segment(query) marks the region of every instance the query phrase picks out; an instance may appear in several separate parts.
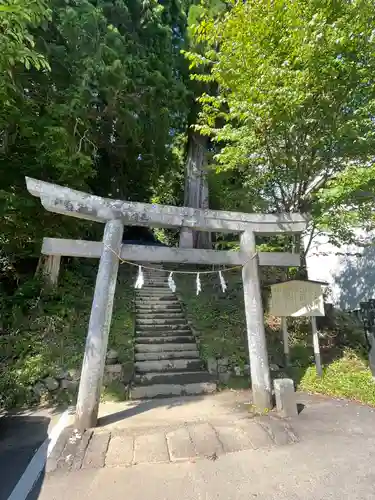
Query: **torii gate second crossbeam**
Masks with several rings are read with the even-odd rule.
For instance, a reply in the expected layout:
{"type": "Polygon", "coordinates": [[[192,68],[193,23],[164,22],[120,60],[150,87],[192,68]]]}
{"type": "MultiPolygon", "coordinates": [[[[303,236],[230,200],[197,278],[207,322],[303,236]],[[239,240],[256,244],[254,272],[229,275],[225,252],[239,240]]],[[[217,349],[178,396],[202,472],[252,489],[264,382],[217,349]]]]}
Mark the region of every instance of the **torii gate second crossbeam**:
{"type": "MultiPolygon", "coordinates": [[[[154,227],[189,227],[197,230],[240,233],[240,251],[236,256],[243,264],[242,273],[253,398],[253,404],[259,412],[272,407],[272,394],[266,342],[258,267],[259,257],[256,252],[255,234],[300,233],[306,229],[307,217],[299,213],[269,214],[252,214],[222,211],[200,210],[189,208],[128,202],[103,198],[31,178],[26,178],[27,188],[32,195],[40,198],[43,206],[52,212],[105,223],[103,240],[89,324],[76,410],[76,427],[80,430],[96,426],[97,420],[101,388],[119,263],[119,256],[122,250],[122,240],[124,224],[154,227]]],[[[182,253],[174,249],[174,262],[184,262],[190,250],[184,249],[182,253]]]]}

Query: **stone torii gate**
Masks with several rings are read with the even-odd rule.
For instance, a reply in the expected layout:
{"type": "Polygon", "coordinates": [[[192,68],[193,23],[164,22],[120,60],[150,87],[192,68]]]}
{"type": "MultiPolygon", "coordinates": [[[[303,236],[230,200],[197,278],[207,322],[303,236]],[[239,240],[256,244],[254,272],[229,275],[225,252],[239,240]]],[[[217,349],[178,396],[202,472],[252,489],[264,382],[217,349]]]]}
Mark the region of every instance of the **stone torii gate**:
{"type": "Polygon", "coordinates": [[[100,396],[119,262],[118,255],[127,260],[157,262],[164,261],[185,263],[242,265],[242,273],[253,398],[253,405],[260,411],[272,408],[271,387],[258,268],[258,263],[266,265],[299,266],[299,256],[294,254],[256,253],[255,234],[271,235],[279,233],[290,234],[301,233],[306,229],[307,217],[299,213],[267,214],[250,214],[224,211],[202,210],[189,208],[129,202],[104,198],[26,177],[27,190],[34,196],[39,197],[45,209],[52,212],[104,223],[103,243],[44,238],[42,253],[55,256],[68,255],[100,258],[89,324],[76,410],[76,427],[81,430],[96,426],[100,396]],[[135,245],[122,245],[123,227],[129,225],[157,227],[191,228],[202,231],[240,233],[240,252],[229,252],[207,250],[152,247],[147,248],[135,245]]]}

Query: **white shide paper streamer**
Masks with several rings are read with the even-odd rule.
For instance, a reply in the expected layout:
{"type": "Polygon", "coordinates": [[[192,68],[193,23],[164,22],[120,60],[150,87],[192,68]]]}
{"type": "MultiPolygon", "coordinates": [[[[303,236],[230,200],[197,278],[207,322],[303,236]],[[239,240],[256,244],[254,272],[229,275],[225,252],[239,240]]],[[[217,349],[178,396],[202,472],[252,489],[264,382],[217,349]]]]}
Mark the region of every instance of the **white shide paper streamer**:
{"type": "Polygon", "coordinates": [[[222,292],[225,293],[227,288],[227,286],[224,278],[221,271],[219,271],[219,275],[220,283],[222,288],[222,292]]]}
{"type": "Polygon", "coordinates": [[[200,295],[198,294],[202,291],[201,290],[200,273],[197,273],[196,282],[196,295],[200,295]]]}
{"type": "Polygon", "coordinates": [[[138,266],[138,274],[136,282],[134,288],[137,289],[141,289],[143,286],[144,282],[144,278],[142,268],[141,266],[138,266]]]}
{"type": "Polygon", "coordinates": [[[168,285],[172,292],[175,292],[176,290],[176,286],[175,282],[173,278],[173,272],[170,272],[168,279],[168,285]]]}

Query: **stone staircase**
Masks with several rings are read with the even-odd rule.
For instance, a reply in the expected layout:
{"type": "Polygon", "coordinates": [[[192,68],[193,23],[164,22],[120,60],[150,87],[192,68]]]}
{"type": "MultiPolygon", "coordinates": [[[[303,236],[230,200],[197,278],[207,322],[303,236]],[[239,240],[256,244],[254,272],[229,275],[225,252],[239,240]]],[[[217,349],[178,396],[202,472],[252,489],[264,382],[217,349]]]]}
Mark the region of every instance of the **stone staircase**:
{"type": "MultiPolygon", "coordinates": [[[[144,277],[144,285],[142,289],[136,291],[135,375],[130,393],[131,398],[136,399],[210,393],[216,391],[216,384],[213,378],[205,369],[199,355],[194,337],[175,294],[168,287],[168,274],[164,271],[143,269],[144,277]]],[[[151,264],[160,269],[161,265],[151,264]]]]}

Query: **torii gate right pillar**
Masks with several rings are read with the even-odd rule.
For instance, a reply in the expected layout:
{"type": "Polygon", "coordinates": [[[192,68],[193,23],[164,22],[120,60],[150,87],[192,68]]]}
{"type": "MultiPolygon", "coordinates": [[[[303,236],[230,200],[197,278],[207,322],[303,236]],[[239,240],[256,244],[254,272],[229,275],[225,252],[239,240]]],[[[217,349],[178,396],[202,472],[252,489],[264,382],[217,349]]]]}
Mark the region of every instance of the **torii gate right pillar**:
{"type": "Polygon", "coordinates": [[[255,233],[251,231],[247,231],[241,234],[241,251],[248,256],[248,260],[243,267],[242,274],[247,332],[251,377],[253,404],[255,411],[261,413],[272,408],[272,391],[264,323],[264,318],[261,294],[258,265],[258,257],[256,253],[255,238],[255,233]]]}

